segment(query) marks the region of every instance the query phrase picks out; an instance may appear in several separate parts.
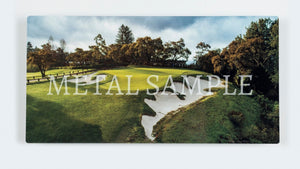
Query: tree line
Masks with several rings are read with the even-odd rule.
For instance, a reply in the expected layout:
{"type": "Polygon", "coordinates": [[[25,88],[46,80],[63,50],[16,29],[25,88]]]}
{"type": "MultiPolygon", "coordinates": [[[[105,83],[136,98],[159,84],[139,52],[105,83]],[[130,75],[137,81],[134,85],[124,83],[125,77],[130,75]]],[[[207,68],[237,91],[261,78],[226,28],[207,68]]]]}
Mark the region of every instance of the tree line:
{"type": "Polygon", "coordinates": [[[196,46],[199,50],[196,54],[195,59],[196,63],[193,67],[207,72],[219,75],[230,75],[232,82],[238,85],[239,79],[239,75],[244,74],[253,75],[251,83],[254,90],[260,94],[262,94],[272,99],[278,100],[279,80],[279,51],[278,47],[279,41],[279,21],[267,18],[263,19],[260,19],[256,22],[252,22],[246,30],[246,34],[237,36],[228,46],[223,49],[211,49],[211,45],[201,42],[196,46]]]}
{"type": "Polygon", "coordinates": [[[130,64],[133,65],[144,65],[173,66],[184,65],[191,53],[189,49],[185,47],[185,42],[182,38],[177,41],[172,41],[164,43],[163,42],[160,37],[153,39],[148,36],[139,38],[134,41],[134,37],[131,30],[128,26],[122,25],[120,27],[114,44],[107,45],[104,39],[100,33],[94,38],[95,44],[90,46],[88,50],[84,50],[81,48],[76,48],[74,52],[68,53],[63,50],[65,50],[66,42],[62,39],[59,47],[55,48],[53,44],[53,39],[51,35],[47,43],[42,45],[41,48],[33,47],[29,41],[27,45],[27,57],[28,64],[32,64],[37,66],[43,77],[45,76],[45,71],[49,68],[55,66],[65,66],[67,65],[77,67],[92,67],[99,68],[109,66],[125,66],[130,64]]]}

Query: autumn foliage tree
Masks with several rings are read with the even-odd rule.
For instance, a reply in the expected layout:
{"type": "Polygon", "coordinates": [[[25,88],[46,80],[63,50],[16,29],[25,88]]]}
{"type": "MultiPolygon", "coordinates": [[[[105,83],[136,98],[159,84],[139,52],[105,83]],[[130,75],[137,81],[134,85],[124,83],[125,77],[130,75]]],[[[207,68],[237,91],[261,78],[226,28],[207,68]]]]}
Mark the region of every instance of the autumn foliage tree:
{"type": "Polygon", "coordinates": [[[274,21],[268,19],[260,19],[256,22],[252,22],[247,29],[245,34],[237,36],[228,46],[221,51],[211,50],[207,51],[210,46],[203,42],[200,42],[196,47],[200,49],[201,53],[197,53],[201,55],[201,56],[197,58],[198,68],[205,71],[222,75],[230,75],[230,80],[239,86],[239,75],[244,74],[253,75],[252,81],[253,89],[260,94],[264,94],[270,98],[277,100],[278,98],[278,27],[278,19],[274,21]],[[203,55],[206,50],[207,53],[203,55]]]}
{"type": "Polygon", "coordinates": [[[132,44],[133,49],[137,63],[135,64],[140,64],[149,65],[154,62],[157,61],[163,49],[163,46],[162,41],[160,38],[152,39],[149,37],[145,37],[143,38],[138,38],[136,42],[132,44]]]}
{"type": "Polygon", "coordinates": [[[217,50],[213,50],[207,51],[209,52],[203,55],[204,56],[199,57],[198,62],[198,68],[202,70],[210,73],[214,73],[214,69],[213,60],[214,56],[219,55],[220,53],[220,49],[215,49],[217,50]]]}
{"type": "Polygon", "coordinates": [[[154,62],[158,60],[159,60],[160,55],[163,50],[163,46],[162,41],[160,38],[153,39],[149,37],[145,37],[141,38],[138,38],[134,43],[119,45],[121,44],[113,44],[109,46],[108,58],[110,58],[116,62],[120,64],[124,64],[126,65],[130,64],[139,65],[149,65],[154,62]]]}
{"type": "Polygon", "coordinates": [[[121,52],[122,45],[118,44],[112,44],[110,45],[109,46],[109,50],[107,55],[107,59],[112,63],[110,64],[114,64],[111,62],[114,62],[120,64],[121,64],[123,59],[123,62],[125,58],[123,57],[127,57],[122,53],[121,52]]]}
{"type": "Polygon", "coordinates": [[[66,58],[70,65],[82,67],[85,65],[91,64],[92,60],[92,56],[90,51],[86,51],[81,48],[77,48],[76,47],[75,52],[69,54],[67,58],[66,58]]]}
{"type": "Polygon", "coordinates": [[[42,49],[38,49],[38,48],[33,51],[28,53],[29,56],[27,62],[36,65],[39,69],[39,70],[41,73],[42,77],[45,77],[46,74],[45,73],[48,68],[53,64],[54,60],[55,51],[51,49],[51,45],[48,43],[43,45],[42,44],[42,49]]]}

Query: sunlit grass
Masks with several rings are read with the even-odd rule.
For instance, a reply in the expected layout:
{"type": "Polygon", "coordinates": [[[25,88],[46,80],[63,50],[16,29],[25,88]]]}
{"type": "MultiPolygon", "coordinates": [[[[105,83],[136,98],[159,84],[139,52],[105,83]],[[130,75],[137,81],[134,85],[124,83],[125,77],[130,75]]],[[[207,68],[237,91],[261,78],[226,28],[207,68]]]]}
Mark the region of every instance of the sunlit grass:
{"type": "MultiPolygon", "coordinates": [[[[156,75],[158,76],[158,80],[154,77],[151,78],[150,81],[158,86],[159,88],[164,86],[166,82],[169,75],[172,75],[173,78],[178,77],[183,74],[199,74],[206,75],[207,73],[199,71],[184,69],[159,68],[144,68],[134,67],[130,67],[128,68],[116,69],[108,70],[104,70],[98,71],[96,75],[103,74],[109,75],[105,82],[107,82],[105,84],[101,85],[101,88],[106,89],[110,87],[112,77],[115,75],[117,76],[118,82],[120,86],[120,89],[124,91],[128,89],[128,77],[126,77],[126,75],[130,75],[132,76],[130,80],[130,88],[133,92],[137,90],[137,89],[142,90],[151,89],[155,88],[147,83],[147,78],[152,75],[156,75]]],[[[113,83],[114,87],[117,83],[113,83]]],[[[115,88],[112,89],[115,90],[115,88]]]]}

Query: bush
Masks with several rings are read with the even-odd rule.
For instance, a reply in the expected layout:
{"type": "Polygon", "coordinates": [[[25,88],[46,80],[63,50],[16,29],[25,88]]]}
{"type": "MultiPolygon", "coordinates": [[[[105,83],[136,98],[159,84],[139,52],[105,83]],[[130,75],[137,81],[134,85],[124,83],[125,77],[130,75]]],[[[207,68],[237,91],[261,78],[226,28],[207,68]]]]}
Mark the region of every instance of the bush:
{"type": "Polygon", "coordinates": [[[32,64],[28,63],[30,64],[27,64],[27,72],[38,72],[39,70],[39,69],[36,65],[32,64]]]}
{"type": "Polygon", "coordinates": [[[240,127],[241,127],[243,122],[245,118],[243,114],[244,113],[232,111],[229,113],[228,114],[230,120],[235,126],[240,127]]]}

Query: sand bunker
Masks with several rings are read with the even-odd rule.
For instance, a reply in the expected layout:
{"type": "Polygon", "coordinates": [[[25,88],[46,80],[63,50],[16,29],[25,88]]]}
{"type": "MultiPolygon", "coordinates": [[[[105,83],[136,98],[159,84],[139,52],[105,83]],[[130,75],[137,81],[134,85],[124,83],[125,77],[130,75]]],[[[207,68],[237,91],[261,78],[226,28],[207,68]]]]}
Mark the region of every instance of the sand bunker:
{"type": "MultiPolygon", "coordinates": [[[[210,95],[213,94],[203,90],[209,87],[209,81],[201,79],[200,80],[200,90],[202,94],[201,95],[197,94],[198,90],[196,87],[191,95],[188,89],[185,85],[184,85],[186,96],[185,94],[184,100],[179,99],[179,97],[175,95],[170,95],[173,92],[166,92],[168,95],[161,95],[162,92],[160,92],[155,95],[154,95],[156,100],[144,99],[144,101],[152,110],[156,112],[156,115],[154,116],[143,115],[142,118],[141,123],[144,128],[145,132],[145,134],[149,139],[153,141],[155,138],[152,134],[153,128],[154,125],[165,116],[169,112],[177,110],[177,109],[188,105],[198,100],[204,96],[210,95]]],[[[177,92],[181,92],[182,91],[183,83],[177,82],[174,83],[177,92]]],[[[191,76],[187,78],[190,85],[193,85],[196,78],[191,76]]],[[[212,78],[211,82],[211,86],[215,86],[218,84],[218,80],[214,78],[212,78]]],[[[220,84],[216,87],[224,87],[224,85],[220,84]]]]}

